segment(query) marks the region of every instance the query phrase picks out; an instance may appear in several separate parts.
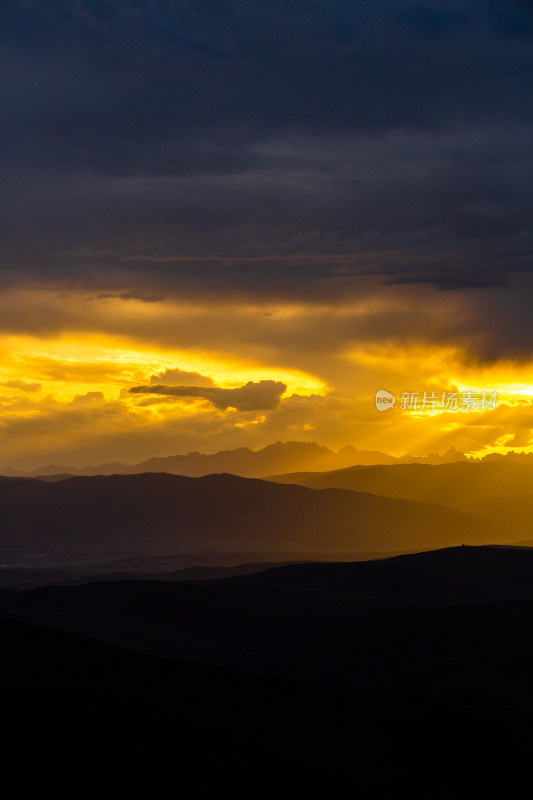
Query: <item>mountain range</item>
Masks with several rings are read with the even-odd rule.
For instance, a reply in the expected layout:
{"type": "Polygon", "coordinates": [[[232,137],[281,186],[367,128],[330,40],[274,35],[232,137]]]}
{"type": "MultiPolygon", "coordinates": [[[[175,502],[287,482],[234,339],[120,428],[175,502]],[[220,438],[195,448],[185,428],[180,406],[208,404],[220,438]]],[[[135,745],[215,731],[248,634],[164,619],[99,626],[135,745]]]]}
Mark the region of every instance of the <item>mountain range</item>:
{"type": "Polygon", "coordinates": [[[86,476],[120,474],[139,474],[149,472],[163,472],[193,477],[224,472],[246,477],[262,477],[266,475],[305,471],[328,471],[358,465],[388,465],[417,464],[438,465],[466,461],[476,462],[499,461],[503,460],[524,464],[533,464],[533,453],[509,451],[505,454],[491,453],[480,458],[466,455],[453,447],[442,454],[434,453],[424,456],[401,455],[395,456],[379,451],[361,450],[349,445],[336,452],[313,442],[288,441],[284,442],[279,441],[255,451],[245,447],[208,454],[196,452],[186,454],[150,458],[135,464],[127,464],[117,461],[79,467],[71,465],[50,464],[27,471],[18,470],[7,467],[0,469],[0,475],[12,477],[38,477],[59,479],[76,475],[86,476]]]}
{"type": "Polygon", "coordinates": [[[292,560],[312,554],[324,554],[418,550],[461,544],[499,543],[511,540],[506,528],[482,517],[437,505],[336,488],[319,489],[223,474],[194,478],[157,473],[143,475],[80,477],[48,482],[36,479],[6,478],[0,481],[2,563],[70,563],[77,559],[106,560],[146,555],[190,553],[269,553],[268,560],[292,560]]]}
{"type": "Polygon", "coordinates": [[[363,467],[359,466],[332,471],[296,473],[274,476],[268,479],[278,482],[303,485],[313,489],[338,488],[371,493],[376,495],[425,503],[435,503],[479,516],[515,531],[515,540],[532,538],[533,526],[533,465],[527,462],[503,458],[471,462],[465,462],[437,465],[419,464],[363,467]]]}
{"type": "Polygon", "coordinates": [[[165,457],[153,457],[133,465],[114,462],[80,467],[51,464],[26,472],[5,468],[1,471],[3,475],[24,477],[83,475],[139,474],[149,472],[163,472],[193,477],[222,472],[248,477],[260,477],[269,474],[307,469],[319,471],[346,467],[356,464],[439,463],[461,460],[467,458],[453,448],[443,455],[433,454],[423,457],[406,456],[396,457],[377,451],[366,451],[347,446],[336,452],[312,442],[289,441],[274,443],[256,451],[245,447],[208,454],[193,452],[186,455],[173,455],[165,457]]]}

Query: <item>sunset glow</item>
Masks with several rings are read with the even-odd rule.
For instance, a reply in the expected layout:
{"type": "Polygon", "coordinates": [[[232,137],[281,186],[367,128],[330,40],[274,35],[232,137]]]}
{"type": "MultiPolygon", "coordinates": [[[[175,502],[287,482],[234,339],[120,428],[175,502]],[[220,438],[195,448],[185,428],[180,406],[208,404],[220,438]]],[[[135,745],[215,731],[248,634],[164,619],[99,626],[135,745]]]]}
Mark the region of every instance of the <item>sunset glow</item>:
{"type": "MultiPolygon", "coordinates": [[[[275,303],[176,300],[171,297],[147,301],[116,296],[99,298],[80,292],[59,293],[44,289],[25,289],[5,294],[0,374],[1,427],[5,444],[3,466],[35,468],[46,458],[81,465],[92,458],[132,460],[200,448],[210,452],[228,447],[232,441],[257,449],[276,439],[312,440],[336,449],[346,444],[391,453],[420,455],[453,447],[472,455],[506,451],[510,447],[530,452],[530,431],[532,424],[533,362],[507,358],[484,360],[460,345],[445,341],[422,345],[416,333],[396,329],[397,315],[417,302],[417,292],[387,290],[383,300],[368,298],[357,303],[279,305],[275,303]],[[172,383],[203,384],[230,390],[261,381],[281,382],[285,387],[274,407],[251,410],[217,407],[206,398],[129,392],[132,388],[165,382],[165,373],[178,369],[172,383]],[[376,413],[372,398],[380,387],[393,392],[438,393],[449,391],[498,392],[498,407],[477,414],[429,409],[393,409],[386,418],[376,413]],[[382,337],[383,323],[389,332],[382,337]]],[[[427,292],[428,302],[438,301],[427,292]]]]}

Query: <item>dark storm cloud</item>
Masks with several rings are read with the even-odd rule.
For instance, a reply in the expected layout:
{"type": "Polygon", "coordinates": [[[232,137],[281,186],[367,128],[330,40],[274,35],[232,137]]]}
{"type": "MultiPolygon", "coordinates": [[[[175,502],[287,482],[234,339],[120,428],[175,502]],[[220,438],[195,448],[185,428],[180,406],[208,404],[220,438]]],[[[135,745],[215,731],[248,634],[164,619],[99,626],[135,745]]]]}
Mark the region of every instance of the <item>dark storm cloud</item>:
{"type": "Polygon", "coordinates": [[[346,295],[359,275],[374,274],[391,283],[426,283],[445,289],[502,285],[533,266],[531,228],[533,107],[530,99],[533,56],[533,9],[531,3],[488,0],[377,0],[373,2],[217,0],[173,3],[162,0],[21,0],[0,5],[1,139],[3,250],[0,266],[5,282],[18,282],[22,276],[143,292],[147,290],[290,296],[346,295]]]}
{"type": "Polygon", "coordinates": [[[168,369],[151,377],[150,384],[158,386],[165,385],[175,385],[183,387],[187,385],[199,387],[212,386],[214,381],[210,378],[197,372],[190,372],[176,368],[168,369]]]}
{"type": "Polygon", "coordinates": [[[31,393],[39,391],[42,385],[38,383],[30,383],[20,380],[15,379],[6,381],[0,383],[0,387],[1,386],[14,389],[18,389],[25,392],[31,392],[31,393]]]}
{"type": "Polygon", "coordinates": [[[130,389],[131,393],[162,395],[168,397],[195,397],[207,400],[216,407],[221,409],[234,408],[240,411],[273,410],[277,407],[281,398],[287,387],[283,382],[269,380],[262,380],[258,382],[250,381],[242,387],[227,389],[218,387],[153,385],[134,387],[130,389]]]}

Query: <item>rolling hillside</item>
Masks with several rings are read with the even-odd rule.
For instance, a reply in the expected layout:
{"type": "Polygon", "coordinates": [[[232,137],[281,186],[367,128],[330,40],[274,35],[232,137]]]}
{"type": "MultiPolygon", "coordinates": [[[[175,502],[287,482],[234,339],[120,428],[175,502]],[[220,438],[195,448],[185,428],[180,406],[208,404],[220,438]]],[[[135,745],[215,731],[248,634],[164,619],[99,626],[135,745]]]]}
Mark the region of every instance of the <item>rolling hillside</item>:
{"type": "Polygon", "coordinates": [[[426,465],[418,464],[364,467],[360,466],[326,472],[306,472],[269,476],[268,480],[286,484],[297,484],[316,489],[339,488],[362,492],[369,492],[376,495],[427,503],[435,503],[469,513],[474,513],[514,531],[513,539],[530,538],[533,527],[533,465],[506,460],[489,460],[481,462],[461,462],[439,465],[426,465]]]}
{"type": "Polygon", "coordinates": [[[318,490],[228,475],[214,475],[196,479],[162,474],[147,474],[131,476],[78,477],[56,482],[22,479],[0,481],[2,558],[59,555],[67,557],[101,554],[103,558],[166,553],[195,552],[288,553],[292,554],[379,551],[421,550],[461,544],[479,544],[509,541],[509,536],[501,527],[475,516],[438,506],[337,489],[318,490]]]}
{"type": "Polygon", "coordinates": [[[103,582],[74,587],[50,587],[26,591],[0,593],[0,617],[38,624],[95,637],[142,652],[258,674],[362,687],[395,687],[435,692],[454,692],[533,713],[533,692],[531,687],[533,603],[533,549],[488,546],[455,548],[368,562],[294,565],[220,580],[180,582],[150,581],[103,582]]]}

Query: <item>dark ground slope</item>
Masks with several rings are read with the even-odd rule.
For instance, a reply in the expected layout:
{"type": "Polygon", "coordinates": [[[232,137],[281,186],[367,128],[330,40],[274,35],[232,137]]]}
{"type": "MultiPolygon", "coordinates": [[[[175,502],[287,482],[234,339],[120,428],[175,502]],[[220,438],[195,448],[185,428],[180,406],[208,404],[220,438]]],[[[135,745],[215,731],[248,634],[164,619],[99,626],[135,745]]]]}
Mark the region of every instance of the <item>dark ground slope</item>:
{"type": "Polygon", "coordinates": [[[79,477],[51,483],[26,479],[13,479],[0,481],[0,527],[3,562],[42,553],[92,557],[96,551],[104,558],[193,551],[286,552],[337,552],[419,550],[465,543],[474,544],[506,541],[504,530],[489,521],[446,508],[336,489],[317,491],[302,487],[225,475],[214,475],[196,479],[162,474],[146,474],[133,476],[79,477]]]}
{"type": "Polygon", "coordinates": [[[188,790],[240,796],[285,791],[337,793],[348,791],[359,797],[456,798],[513,794],[527,777],[532,725],[528,717],[462,698],[451,699],[406,691],[365,691],[268,678],[145,656],[82,637],[13,622],[1,622],[3,709],[3,778],[27,789],[49,787],[56,794],[96,786],[99,791],[137,792],[145,788],[152,793],[188,790]]]}
{"type": "Polygon", "coordinates": [[[129,581],[98,583],[73,587],[52,587],[0,594],[0,614],[5,618],[19,619],[93,636],[147,653],[269,675],[357,687],[389,687],[460,692],[521,710],[533,711],[533,691],[530,678],[533,668],[533,551],[519,548],[459,548],[371,562],[293,565],[245,576],[199,582],[129,581]]]}

